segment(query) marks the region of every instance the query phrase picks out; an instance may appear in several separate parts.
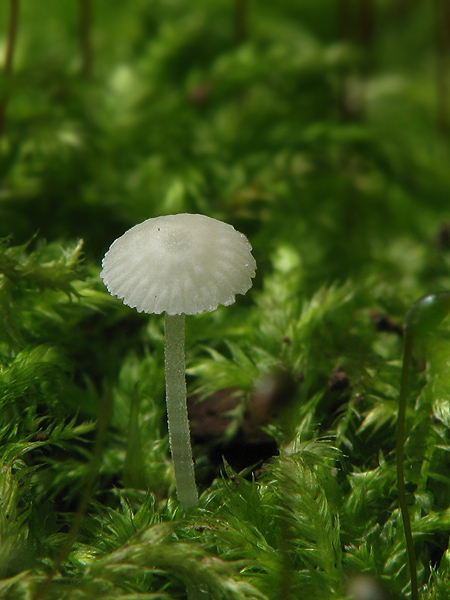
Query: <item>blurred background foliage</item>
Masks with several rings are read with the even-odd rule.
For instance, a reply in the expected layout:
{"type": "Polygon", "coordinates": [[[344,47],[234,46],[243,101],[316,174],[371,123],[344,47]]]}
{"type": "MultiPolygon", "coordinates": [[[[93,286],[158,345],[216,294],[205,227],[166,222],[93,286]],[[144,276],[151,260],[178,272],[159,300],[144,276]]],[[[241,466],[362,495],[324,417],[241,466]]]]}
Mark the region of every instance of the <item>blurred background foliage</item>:
{"type": "MultiPolygon", "coordinates": [[[[422,294],[450,289],[450,4],[445,0],[324,0],[320,2],[248,0],[137,0],[127,3],[93,0],[8,1],[0,4],[0,184],[0,542],[0,594],[6,598],[245,598],[356,598],[396,598],[409,591],[406,555],[397,502],[394,451],[404,314],[422,294]],[[188,382],[197,474],[202,497],[199,511],[186,515],[176,506],[165,422],[162,323],[160,317],[139,315],[108,295],[99,277],[101,259],[111,242],[131,226],[152,216],[194,211],[227,221],[249,236],[259,268],[253,290],[231,307],[187,320],[188,382]]],[[[445,322],[439,331],[430,333],[416,359],[408,417],[407,478],[423,598],[448,599],[450,582],[448,551],[450,345],[445,322]]]]}

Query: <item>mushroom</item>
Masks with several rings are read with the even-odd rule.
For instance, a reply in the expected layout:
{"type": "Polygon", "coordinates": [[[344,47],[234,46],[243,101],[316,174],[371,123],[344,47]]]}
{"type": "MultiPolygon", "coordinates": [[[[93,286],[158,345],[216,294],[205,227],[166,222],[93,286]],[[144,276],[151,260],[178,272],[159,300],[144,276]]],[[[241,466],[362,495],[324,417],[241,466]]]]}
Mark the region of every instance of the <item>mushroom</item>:
{"type": "Polygon", "coordinates": [[[224,222],[203,215],[187,213],[151,218],[133,227],[115,241],[103,258],[101,276],[109,292],[140,312],[160,314],[165,311],[165,371],[167,412],[170,444],[178,499],[185,509],[198,505],[198,497],[195,480],[186,398],[185,363],[185,316],[215,310],[219,304],[226,306],[234,303],[236,294],[245,294],[252,285],[252,279],[255,275],[256,263],[251,253],[252,248],[246,237],[224,222]]]}

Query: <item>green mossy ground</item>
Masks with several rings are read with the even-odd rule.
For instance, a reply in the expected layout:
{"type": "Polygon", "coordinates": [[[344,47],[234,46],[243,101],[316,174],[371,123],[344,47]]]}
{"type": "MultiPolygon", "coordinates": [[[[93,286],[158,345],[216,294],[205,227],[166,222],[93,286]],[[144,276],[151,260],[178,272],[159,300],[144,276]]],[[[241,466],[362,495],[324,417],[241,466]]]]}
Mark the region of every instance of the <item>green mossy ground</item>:
{"type": "MultiPolygon", "coordinates": [[[[92,64],[80,44],[78,4],[48,0],[21,3],[13,74],[0,88],[9,97],[0,149],[0,541],[0,596],[5,599],[242,600],[363,600],[357,585],[379,586],[377,598],[400,598],[410,593],[406,551],[397,494],[395,455],[396,425],[403,345],[401,325],[410,305],[423,294],[450,289],[450,139],[436,117],[435,47],[432,3],[374,1],[373,39],[355,18],[348,35],[339,34],[335,0],[312,3],[293,1],[249,3],[248,31],[237,44],[232,0],[92,2],[92,64]],[[131,226],[150,217],[179,212],[198,212],[229,222],[249,237],[259,268],[253,289],[233,306],[187,319],[188,389],[212,418],[194,424],[200,507],[185,514],[176,502],[165,421],[162,318],[138,314],[109,296],[99,277],[101,258],[111,242],[131,226]]],[[[417,347],[407,415],[406,479],[423,600],[450,599],[450,338],[445,322],[417,347]]],[[[10,3],[0,5],[0,47],[5,47],[10,3]]]]}

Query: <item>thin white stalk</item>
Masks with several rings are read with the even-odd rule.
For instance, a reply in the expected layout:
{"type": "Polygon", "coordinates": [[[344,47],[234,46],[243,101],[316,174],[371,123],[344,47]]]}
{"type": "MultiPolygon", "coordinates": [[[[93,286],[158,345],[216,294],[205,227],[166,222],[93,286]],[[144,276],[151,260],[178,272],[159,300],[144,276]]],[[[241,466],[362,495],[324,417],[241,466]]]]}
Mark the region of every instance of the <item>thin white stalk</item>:
{"type": "Polygon", "coordinates": [[[175,477],[177,496],[183,508],[187,509],[198,505],[198,495],[195,480],[186,397],[185,364],[185,314],[171,315],[165,314],[165,371],[166,397],[169,437],[175,477]]]}

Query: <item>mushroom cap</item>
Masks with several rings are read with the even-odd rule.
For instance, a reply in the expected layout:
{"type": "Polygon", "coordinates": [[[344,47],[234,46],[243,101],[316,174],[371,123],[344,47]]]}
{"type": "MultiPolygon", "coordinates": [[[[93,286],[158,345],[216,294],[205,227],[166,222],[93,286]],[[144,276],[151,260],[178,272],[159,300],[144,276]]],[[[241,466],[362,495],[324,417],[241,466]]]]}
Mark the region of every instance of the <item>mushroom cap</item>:
{"type": "Polygon", "coordinates": [[[230,305],[235,301],[235,294],[245,294],[252,285],[252,279],[255,275],[256,263],[251,253],[252,248],[246,237],[224,222],[202,215],[185,213],[148,219],[132,228],[115,240],[103,258],[101,276],[109,292],[121,299],[129,306],[146,313],[193,314],[215,310],[219,304],[230,305]]]}

